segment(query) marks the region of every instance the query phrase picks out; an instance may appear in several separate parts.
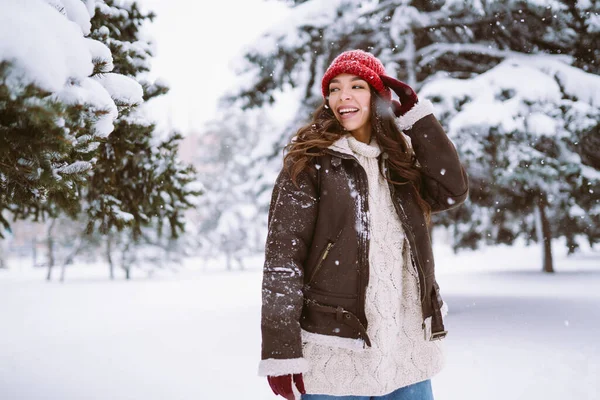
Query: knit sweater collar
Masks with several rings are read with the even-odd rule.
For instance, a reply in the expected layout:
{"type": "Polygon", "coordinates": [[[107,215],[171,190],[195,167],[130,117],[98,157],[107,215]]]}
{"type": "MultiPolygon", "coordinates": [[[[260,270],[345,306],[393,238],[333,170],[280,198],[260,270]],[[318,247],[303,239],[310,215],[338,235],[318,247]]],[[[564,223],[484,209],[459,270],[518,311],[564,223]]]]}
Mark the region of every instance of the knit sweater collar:
{"type": "Polygon", "coordinates": [[[346,134],[332,144],[329,148],[350,155],[359,155],[368,158],[376,158],[381,154],[381,150],[374,136],[373,135],[369,144],[364,143],[356,139],[350,134],[346,134]]]}

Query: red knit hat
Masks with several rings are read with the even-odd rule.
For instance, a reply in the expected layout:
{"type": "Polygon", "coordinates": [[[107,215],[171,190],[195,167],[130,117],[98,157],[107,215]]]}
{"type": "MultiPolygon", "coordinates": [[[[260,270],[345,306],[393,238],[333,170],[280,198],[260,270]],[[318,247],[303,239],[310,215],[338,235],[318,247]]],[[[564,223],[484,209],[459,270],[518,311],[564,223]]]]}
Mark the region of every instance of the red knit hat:
{"type": "Polygon", "coordinates": [[[390,89],[384,85],[379,76],[385,74],[385,70],[383,65],[380,60],[370,53],[360,50],[350,50],[342,53],[336,57],[326,71],[322,81],[322,91],[324,98],[328,97],[329,91],[329,82],[338,75],[345,73],[355,75],[360,77],[370,84],[379,93],[381,97],[389,102],[393,98],[390,89]]]}

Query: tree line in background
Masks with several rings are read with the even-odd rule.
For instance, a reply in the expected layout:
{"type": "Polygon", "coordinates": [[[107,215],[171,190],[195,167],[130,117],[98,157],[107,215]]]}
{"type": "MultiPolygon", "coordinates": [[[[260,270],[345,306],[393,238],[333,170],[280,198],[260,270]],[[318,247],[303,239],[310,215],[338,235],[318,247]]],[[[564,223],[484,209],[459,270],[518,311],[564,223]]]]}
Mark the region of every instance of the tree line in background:
{"type": "Polygon", "coordinates": [[[142,24],[154,18],[154,14],[142,12],[136,2],[109,0],[66,1],[56,0],[28,0],[3,10],[6,20],[26,21],[43,29],[24,33],[25,39],[12,38],[15,47],[0,54],[0,223],[9,234],[11,221],[23,220],[46,221],[48,280],[56,263],[62,265],[62,280],[65,266],[84,253],[95,254],[101,245],[113,279],[115,266],[121,267],[128,279],[132,267],[157,259],[156,265],[169,265],[169,258],[181,256],[176,239],[184,230],[184,211],[193,207],[202,190],[197,182],[194,168],[177,159],[178,145],[182,138],[178,133],[157,132],[153,123],[138,110],[141,103],[169,91],[165,85],[144,79],[144,73],[150,70],[151,43],[139,36],[142,24]],[[17,50],[21,41],[28,47],[40,46],[34,60],[17,50]],[[45,37],[52,41],[47,52],[41,47],[45,37]]]}
{"type": "Polygon", "coordinates": [[[455,143],[470,176],[470,200],[453,211],[433,216],[434,226],[445,226],[452,232],[453,248],[476,248],[482,244],[512,244],[518,237],[543,245],[543,271],[553,272],[551,239],[565,237],[569,254],[577,250],[580,237],[592,246],[600,241],[600,47],[600,1],[538,0],[534,1],[432,0],[335,0],[324,2],[313,0],[286,1],[291,7],[290,18],[266,32],[258,42],[246,49],[237,67],[241,82],[223,99],[223,109],[234,110],[217,119],[206,131],[227,138],[213,144],[213,150],[227,141],[231,155],[224,156],[228,171],[243,170],[243,182],[234,174],[221,174],[220,198],[205,197],[213,220],[200,229],[204,237],[223,225],[248,227],[240,237],[235,229],[221,229],[220,250],[234,255],[256,245],[251,238],[264,235],[269,196],[276,172],[281,168],[282,147],[322,100],[320,92],[321,76],[335,56],[354,47],[372,52],[383,61],[389,74],[410,83],[422,97],[433,101],[437,115],[455,143]],[[258,110],[262,109],[267,119],[280,117],[273,111],[287,92],[293,98],[289,122],[277,127],[262,124],[256,127],[242,126],[258,110]],[[245,204],[246,211],[232,216],[231,209],[245,204]],[[238,189],[243,196],[228,196],[238,189]]]}

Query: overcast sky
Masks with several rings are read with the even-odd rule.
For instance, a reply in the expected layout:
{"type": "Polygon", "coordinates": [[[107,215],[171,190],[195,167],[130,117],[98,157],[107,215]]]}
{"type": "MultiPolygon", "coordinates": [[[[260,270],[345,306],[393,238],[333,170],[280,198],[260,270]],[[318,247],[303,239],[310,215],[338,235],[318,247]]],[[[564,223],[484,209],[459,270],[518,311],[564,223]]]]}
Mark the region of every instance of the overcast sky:
{"type": "Polygon", "coordinates": [[[281,1],[273,0],[139,0],[145,8],[154,10],[157,16],[149,31],[157,45],[157,54],[153,61],[152,77],[163,77],[169,84],[171,88],[169,95],[153,100],[149,107],[154,117],[161,121],[161,125],[171,125],[185,134],[190,130],[197,129],[214,114],[219,96],[223,94],[233,76],[230,59],[238,53],[242,46],[255,40],[268,27],[280,19],[287,13],[287,8],[281,1]]]}

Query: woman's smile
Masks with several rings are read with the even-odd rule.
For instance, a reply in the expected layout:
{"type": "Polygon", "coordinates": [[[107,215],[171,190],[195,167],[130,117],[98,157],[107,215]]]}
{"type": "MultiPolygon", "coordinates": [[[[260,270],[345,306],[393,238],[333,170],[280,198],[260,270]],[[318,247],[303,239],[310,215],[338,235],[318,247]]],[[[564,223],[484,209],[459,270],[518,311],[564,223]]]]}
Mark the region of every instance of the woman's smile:
{"type": "Polygon", "coordinates": [[[347,106],[343,106],[345,107],[340,107],[338,110],[338,115],[339,113],[341,119],[344,120],[355,117],[356,115],[359,110],[357,107],[347,106]]]}

